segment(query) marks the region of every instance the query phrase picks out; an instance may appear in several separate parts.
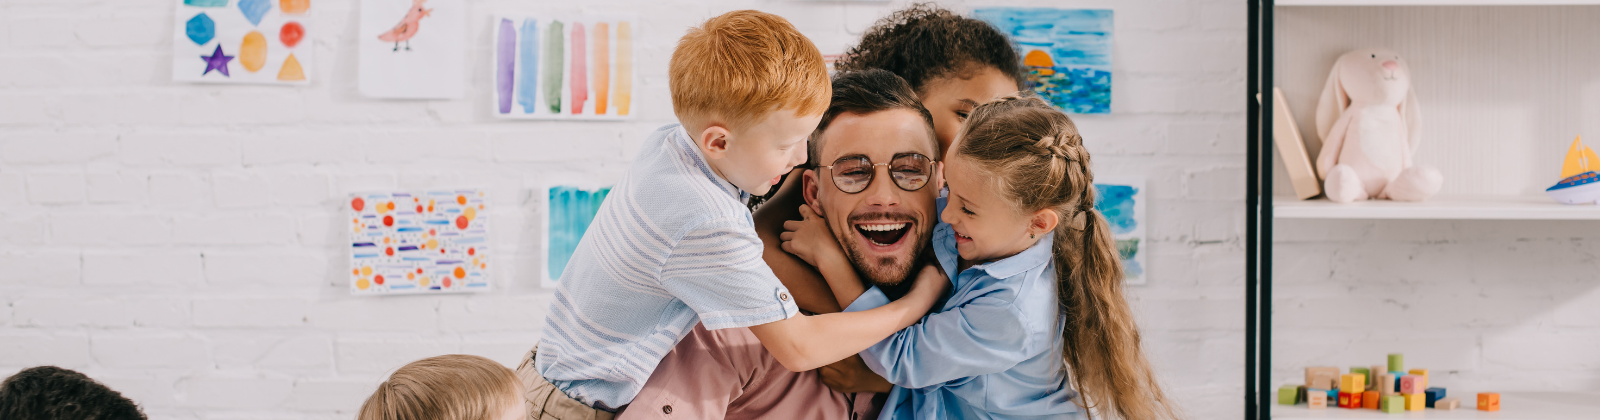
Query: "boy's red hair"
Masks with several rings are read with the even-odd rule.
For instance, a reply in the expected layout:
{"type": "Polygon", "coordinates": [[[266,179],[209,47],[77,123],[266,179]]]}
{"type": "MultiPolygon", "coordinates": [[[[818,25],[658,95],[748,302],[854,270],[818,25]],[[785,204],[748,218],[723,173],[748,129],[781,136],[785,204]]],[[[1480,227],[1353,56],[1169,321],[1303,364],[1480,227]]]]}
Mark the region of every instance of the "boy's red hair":
{"type": "Polygon", "coordinates": [[[821,115],[826,108],[832,91],[825,63],[818,49],[786,20],[773,14],[750,10],[741,10],[727,13],[710,19],[681,38],[670,60],[669,81],[674,110],[680,121],[686,125],[697,126],[716,120],[735,126],[750,122],[768,112],[793,109],[797,115],[821,115]]]}

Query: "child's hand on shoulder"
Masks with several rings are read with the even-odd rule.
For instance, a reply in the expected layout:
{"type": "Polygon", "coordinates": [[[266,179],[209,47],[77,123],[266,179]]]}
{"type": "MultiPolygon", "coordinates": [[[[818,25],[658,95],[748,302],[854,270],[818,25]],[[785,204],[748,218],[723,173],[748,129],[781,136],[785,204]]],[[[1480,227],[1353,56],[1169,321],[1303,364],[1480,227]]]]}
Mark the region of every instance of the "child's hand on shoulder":
{"type": "Polygon", "coordinates": [[[951,286],[951,282],[942,268],[936,263],[930,261],[922,266],[916,277],[913,288],[919,290],[928,290],[933,293],[935,290],[934,296],[942,296],[951,286]]]}
{"type": "Polygon", "coordinates": [[[843,257],[842,252],[825,219],[819,216],[807,205],[802,205],[799,210],[803,220],[792,220],[784,223],[785,232],[780,235],[781,245],[783,250],[800,258],[813,266],[820,266],[819,262],[825,257],[836,256],[843,257]]]}

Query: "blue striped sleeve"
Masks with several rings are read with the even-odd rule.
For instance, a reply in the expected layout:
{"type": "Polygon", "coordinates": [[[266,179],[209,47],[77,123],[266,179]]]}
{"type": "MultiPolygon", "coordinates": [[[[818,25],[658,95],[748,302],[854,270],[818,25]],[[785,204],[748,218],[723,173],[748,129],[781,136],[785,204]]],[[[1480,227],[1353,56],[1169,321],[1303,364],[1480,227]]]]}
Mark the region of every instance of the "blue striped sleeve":
{"type": "Polygon", "coordinates": [[[674,246],[663,268],[660,281],[663,288],[695,311],[708,330],[753,326],[786,319],[797,314],[798,310],[787,290],[775,276],[762,258],[763,247],[748,217],[729,216],[712,219],[688,230],[674,246]]]}

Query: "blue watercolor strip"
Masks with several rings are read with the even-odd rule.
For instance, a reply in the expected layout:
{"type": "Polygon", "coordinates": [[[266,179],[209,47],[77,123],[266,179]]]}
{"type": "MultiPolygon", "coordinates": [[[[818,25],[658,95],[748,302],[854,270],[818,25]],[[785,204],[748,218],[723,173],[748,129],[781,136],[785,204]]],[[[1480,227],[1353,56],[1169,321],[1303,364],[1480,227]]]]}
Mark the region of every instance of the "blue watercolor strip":
{"type": "Polygon", "coordinates": [[[536,19],[525,19],[521,27],[520,36],[521,36],[518,54],[521,61],[521,65],[517,75],[516,98],[517,103],[522,106],[524,113],[533,113],[536,107],[536,102],[538,71],[538,35],[536,19]]]}

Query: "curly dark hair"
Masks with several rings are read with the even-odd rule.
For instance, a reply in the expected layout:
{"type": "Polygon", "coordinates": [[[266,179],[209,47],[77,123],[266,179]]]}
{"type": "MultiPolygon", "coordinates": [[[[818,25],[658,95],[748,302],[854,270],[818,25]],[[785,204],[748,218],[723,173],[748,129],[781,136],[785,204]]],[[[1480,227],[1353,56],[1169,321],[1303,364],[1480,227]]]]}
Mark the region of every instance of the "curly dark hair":
{"type": "Polygon", "coordinates": [[[135,404],[117,392],[78,372],[53,366],[41,366],[23,370],[0,383],[0,419],[13,420],[146,420],[145,416],[135,404]]]}
{"type": "Polygon", "coordinates": [[[840,71],[876,68],[887,70],[903,78],[920,94],[927,83],[939,78],[952,76],[966,78],[988,65],[1017,81],[1019,91],[1025,87],[1018,55],[1005,34],[984,21],[962,16],[931,3],[918,3],[882,18],[869,29],[857,46],[851,48],[835,62],[835,68],[840,71]]]}

